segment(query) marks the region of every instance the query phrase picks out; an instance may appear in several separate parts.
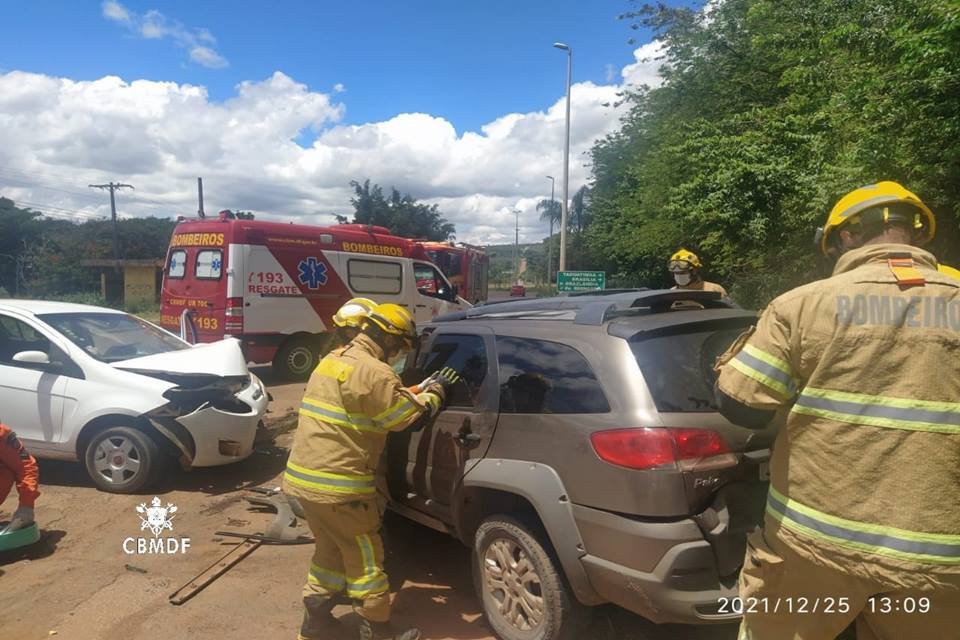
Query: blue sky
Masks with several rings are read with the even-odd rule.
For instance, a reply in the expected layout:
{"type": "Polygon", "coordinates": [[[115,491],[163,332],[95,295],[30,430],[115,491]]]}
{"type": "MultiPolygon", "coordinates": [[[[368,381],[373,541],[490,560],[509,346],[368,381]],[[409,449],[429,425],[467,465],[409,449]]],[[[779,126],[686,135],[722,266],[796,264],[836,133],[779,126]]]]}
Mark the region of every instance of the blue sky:
{"type": "Polygon", "coordinates": [[[186,175],[210,176],[212,197],[218,204],[322,222],[349,203],[348,180],[369,178],[442,206],[463,240],[496,241],[515,207],[527,212],[523,234],[533,240],[541,231],[534,208],[538,199],[549,195],[545,174],[560,175],[566,54],[550,46],[560,40],[574,48],[571,191],[590,180],[583,156],[594,140],[615,130],[620,112],[607,106],[627,83],[657,81],[657,62],[639,59],[651,34],[631,30],[617,15],[632,8],[628,0],[587,0],[455,2],[435,0],[327,2],[65,1],[37,0],[7,4],[2,11],[5,41],[0,53],[0,128],[6,114],[10,144],[0,150],[0,164],[20,177],[6,185],[0,172],[0,194],[94,217],[103,211],[88,198],[65,198],[68,182],[80,183],[96,174],[145,184],[129,201],[133,215],[155,215],[148,202],[187,206],[186,175]],[[244,154],[261,154],[259,162],[236,159],[244,154]],[[45,124],[53,120],[65,126],[52,132],[45,124]],[[53,192],[54,177],[65,181],[53,192]],[[491,224],[476,225],[478,215],[491,224]]]}
{"type": "Polygon", "coordinates": [[[207,28],[216,39],[215,48],[230,66],[212,70],[190,61],[185,50],[167,39],[145,40],[102,17],[100,3],[38,0],[9,4],[4,12],[6,46],[0,57],[0,67],[85,79],[111,75],[205,85],[217,101],[230,96],[239,81],[265,78],[278,69],[315,90],[329,91],[338,83],[345,86],[349,99],[344,122],[350,124],[386,119],[398,112],[425,112],[451,119],[458,131],[472,130],[506,112],[543,108],[565,85],[564,53],[550,47],[558,39],[574,46],[574,81],[591,80],[599,85],[607,81],[609,73],[632,61],[631,30],[617,15],[630,7],[624,0],[558,0],[546,2],[500,0],[469,2],[411,0],[407,2],[193,2],[123,2],[126,8],[141,15],[154,8],[190,28],[207,28]]]}

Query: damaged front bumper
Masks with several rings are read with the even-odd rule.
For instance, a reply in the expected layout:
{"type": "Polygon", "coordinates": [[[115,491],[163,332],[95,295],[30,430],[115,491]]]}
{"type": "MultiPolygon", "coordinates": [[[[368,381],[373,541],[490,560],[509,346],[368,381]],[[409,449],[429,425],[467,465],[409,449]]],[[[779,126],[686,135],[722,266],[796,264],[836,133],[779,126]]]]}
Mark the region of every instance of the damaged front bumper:
{"type": "Polygon", "coordinates": [[[163,395],[171,401],[144,416],[178,451],[182,467],[186,468],[224,465],[244,459],[252,454],[256,437],[268,404],[268,395],[261,381],[251,373],[244,381],[246,385],[238,391],[222,383],[194,388],[174,387],[163,395]]]}

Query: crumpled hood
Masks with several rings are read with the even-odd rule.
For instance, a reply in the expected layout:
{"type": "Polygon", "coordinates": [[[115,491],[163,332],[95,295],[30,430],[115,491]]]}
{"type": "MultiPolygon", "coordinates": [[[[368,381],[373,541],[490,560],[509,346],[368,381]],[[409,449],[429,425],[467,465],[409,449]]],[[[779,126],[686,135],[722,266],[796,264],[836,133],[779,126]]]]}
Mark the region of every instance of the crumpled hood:
{"type": "Polygon", "coordinates": [[[249,372],[238,341],[233,338],[227,338],[217,342],[197,344],[190,348],[114,362],[112,366],[116,368],[139,373],[154,373],[185,374],[193,376],[209,376],[224,377],[247,376],[249,372]]]}

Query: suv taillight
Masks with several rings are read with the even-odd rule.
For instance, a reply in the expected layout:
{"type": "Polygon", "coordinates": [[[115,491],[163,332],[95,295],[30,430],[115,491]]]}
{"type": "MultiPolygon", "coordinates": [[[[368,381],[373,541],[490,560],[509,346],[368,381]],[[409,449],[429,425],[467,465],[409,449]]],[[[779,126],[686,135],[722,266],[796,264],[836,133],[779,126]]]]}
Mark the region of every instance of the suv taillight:
{"type": "Polygon", "coordinates": [[[225,333],[229,333],[238,334],[243,333],[243,297],[230,297],[226,302],[224,327],[225,333]]]}
{"type": "Polygon", "coordinates": [[[633,469],[645,469],[666,464],[694,461],[731,453],[720,435],[714,430],[690,428],[630,428],[594,432],[590,437],[592,446],[600,458],[609,463],[633,469]]]}

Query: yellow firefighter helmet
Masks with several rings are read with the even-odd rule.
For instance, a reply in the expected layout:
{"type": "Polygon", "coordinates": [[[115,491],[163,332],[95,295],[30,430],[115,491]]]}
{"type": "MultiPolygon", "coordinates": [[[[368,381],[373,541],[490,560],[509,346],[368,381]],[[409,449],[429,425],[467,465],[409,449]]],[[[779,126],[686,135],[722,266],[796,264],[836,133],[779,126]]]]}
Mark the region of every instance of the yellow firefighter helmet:
{"type": "Polygon", "coordinates": [[[916,241],[919,246],[925,244],[933,238],[936,224],[933,212],[914,194],[896,182],[883,181],[875,184],[862,187],[849,193],[839,200],[831,211],[823,228],[818,230],[817,239],[822,252],[828,256],[832,247],[837,242],[835,233],[845,225],[852,223],[886,222],[892,220],[907,220],[918,233],[916,241]]]}
{"type": "Polygon", "coordinates": [[[364,328],[371,322],[387,333],[403,338],[408,348],[412,348],[416,338],[416,327],[414,319],[406,309],[399,305],[392,303],[384,303],[375,306],[367,315],[363,324],[364,328]]]}
{"type": "Polygon", "coordinates": [[[702,269],[702,263],[696,254],[684,248],[681,248],[673,254],[668,262],[668,270],[672,272],[678,272],[687,271],[691,268],[702,269]]]}
{"type": "Polygon", "coordinates": [[[373,308],[377,306],[377,303],[367,298],[360,297],[356,297],[349,300],[340,307],[333,317],[333,321],[334,325],[341,328],[348,327],[359,328],[363,320],[373,308]]]}

